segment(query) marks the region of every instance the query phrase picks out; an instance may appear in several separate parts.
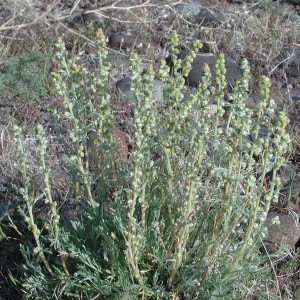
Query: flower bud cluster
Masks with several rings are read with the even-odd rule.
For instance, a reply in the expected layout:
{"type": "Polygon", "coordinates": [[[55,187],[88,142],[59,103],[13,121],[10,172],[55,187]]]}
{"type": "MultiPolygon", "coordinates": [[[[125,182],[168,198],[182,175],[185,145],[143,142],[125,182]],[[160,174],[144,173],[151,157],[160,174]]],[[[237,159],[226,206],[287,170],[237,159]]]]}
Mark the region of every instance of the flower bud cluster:
{"type": "Polygon", "coordinates": [[[223,132],[223,128],[219,128],[219,124],[220,120],[224,114],[225,113],[224,106],[225,108],[224,94],[224,90],[227,84],[226,81],[226,76],[225,78],[226,72],[225,59],[224,54],[220,53],[218,57],[216,63],[215,67],[216,79],[216,89],[214,93],[214,96],[216,104],[215,122],[214,125],[214,135],[216,140],[218,140],[220,135],[221,136],[223,132]]]}
{"type": "MultiPolygon", "coordinates": [[[[278,155],[281,156],[285,154],[288,151],[290,143],[290,138],[287,132],[286,131],[286,127],[289,122],[289,120],[287,117],[286,113],[282,112],[279,112],[277,121],[275,125],[274,132],[274,136],[272,139],[273,144],[276,148],[278,155]]],[[[279,170],[283,162],[283,159],[279,159],[276,166],[275,165],[276,170],[279,170]]]]}
{"type": "Polygon", "coordinates": [[[176,74],[179,68],[180,70],[182,63],[180,59],[178,59],[177,55],[179,52],[178,48],[179,46],[179,39],[178,35],[174,30],[171,35],[169,49],[170,52],[173,65],[173,72],[176,74]]]}
{"type": "Polygon", "coordinates": [[[51,219],[54,230],[55,242],[58,247],[59,230],[59,226],[58,225],[60,217],[58,213],[56,208],[57,204],[52,198],[50,180],[49,176],[50,171],[48,167],[46,165],[46,152],[48,143],[43,127],[39,124],[37,127],[37,140],[39,148],[39,164],[40,170],[43,175],[44,187],[45,199],[45,203],[49,204],[52,216],[51,219]]]}
{"type": "Polygon", "coordinates": [[[224,101],[224,90],[227,84],[226,81],[226,73],[225,58],[223,53],[222,53],[218,56],[215,67],[216,79],[217,90],[216,91],[215,98],[218,110],[217,114],[218,114],[220,118],[224,113],[223,109],[224,105],[223,99],[224,101]]]}
{"type": "MultiPolygon", "coordinates": [[[[162,142],[165,148],[173,148],[172,152],[177,153],[180,148],[179,145],[181,136],[185,136],[189,127],[191,117],[190,113],[199,96],[197,92],[190,97],[188,101],[184,103],[182,102],[183,98],[182,90],[185,82],[184,78],[189,72],[191,68],[191,64],[196,54],[203,45],[198,41],[194,42],[191,47],[191,52],[188,54],[183,62],[177,58],[178,48],[178,37],[176,33],[173,33],[171,40],[171,47],[173,70],[173,77],[165,78],[168,83],[169,87],[167,91],[165,99],[168,106],[168,110],[165,120],[163,120],[163,126],[166,133],[162,139],[162,142]],[[182,72],[178,71],[182,68],[182,72]],[[181,109],[181,113],[177,112],[181,109]]],[[[163,70],[164,64],[162,64],[160,73],[167,75],[163,70]]]]}
{"type": "Polygon", "coordinates": [[[246,99],[249,86],[250,72],[250,68],[248,62],[244,59],[241,64],[241,74],[242,76],[240,80],[236,81],[235,85],[234,85],[232,94],[230,95],[231,107],[230,115],[228,121],[226,130],[226,134],[231,144],[239,138],[249,136],[252,123],[252,111],[245,106],[245,99],[246,99]]]}
{"type": "Polygon", "coordinates": [[[101,67],[103,65],[103,61],[107,58],[108,51],[104,48],[106,48],[106,38],[104,34],[102,29],[100,27],[96,32],[96,41],[98,48],[98,53],[100,60],[101,67]]]}
{"type": "Polygon", "coordinates": [[[185,77],[187,77],[191,69],[193,60],[196,56],[196,55],[203,46],[201,42],[198,40],[197,40],[193,42],[190,48],[190,50],[188,54],[185,58],[185,60],[182,65],[182,75],[185,77]]]}
{"type": "Polygon", "coordinates": [[[162,82],[166,82],[169,78],[170,71],[170,67],[167,65],[165,60],[161,60],[160,62],[159,73],[159,77],[162,82]]]}

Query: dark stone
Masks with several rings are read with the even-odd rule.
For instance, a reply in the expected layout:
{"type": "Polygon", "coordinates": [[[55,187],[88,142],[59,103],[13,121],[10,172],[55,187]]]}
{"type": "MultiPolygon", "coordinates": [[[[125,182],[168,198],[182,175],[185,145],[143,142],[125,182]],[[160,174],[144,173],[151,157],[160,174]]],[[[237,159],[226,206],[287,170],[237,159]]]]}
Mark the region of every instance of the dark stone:
{"type": "Polygon", "coordinates": [[[296,96],[292,97],[292,100],[295,106],[295,108],[299,109],[300,107],[300,93],[299,96],[296,96]]]}
{"type": "MultiPolygon", "coordinates": [[[[128,77],[118,81],[117,84],[116,84],[120,99],[126,101],[133,101],[134,97],[134,92],[130,90],[130,78],[128,77]]],[[[156,79],[155,79],[153,83],[152,91],[153,95],[156,101],[156,105],[159,107],[163,105],[164,101],[164,91],[167,87],[167,84],[164,83],[156,79]]]]}
{"type": "Polygon", "coordinates": [[[296,170],[294,166],[289,164],[286,164],[282,166],[279,172],[282,182],[286,182],[291,181],[295,178],[296,174],[296,170]]]}
{"type": "Polygon", "coordinates": [[[266,224],[268,228],[268,235],[265,241],[265,246],[268,252],[270,253],[274,252],[279,249],[279,247],[283,246],[287,246],[291,251],[295,251],[296,245],[300,237],[300,231],[299,222],[298,218],[296,214],[290,214],[286,215],[272,212],[268,215],[266,224]],[[281,224],[272,224],[272,218],[278,218],[281,224]]]}
{"type": "MultiPolygon", "coordinates": [[[[213,54],[207,53],[198,53],[193,62],[191,70],[186,80],[188,85],[194,87],[198,86],[201,80],[203,73],[204,65],[207,64],[210,68],[212,75],[213,81],[213,85],[215,85],[215,80],[216,76],[215,71],[215,67],[217,56],[213,54]]],[[[241,78],[240,69],[239,71],[239,66],[236,62],[225,57],[227,71],[226,75],[227,85],[234,85],[235,81],[241,78]]],[[[179,58],[184,59],[189,52],[183,50],[179,54],[179,58]]]]}
{"type": "MultiPolygon", "coordinates": [[[[261,125],[258,133],[258,139],[264,139],[268,136],[269,130],[268,126],[266,125],[261,125]]],[[[251,133],[250,137],[252,142],[255,142],[255,135],[251,133]]]]}
{"type": "Polygon", "coordinates": [[[196,15],[200,13],[202,9],[200,5],[198,4],[182,3],[176,4],[174,8],[176,12],[184,17],[190,18],[191,17],[196,15]]]}
{"type": "Polygon", "coordinates": [[[300,23],[300,15],[298,13],[294,12],[291,12],[286,14],[286,18],[290,21],[300,23]]]}
{"type": "Polygon", "coordinates": [[[289,178],[289,179],[284,185],[281,190],[281,192],[282,194],[287,196],[298,201],[300,200],[300,175],[296,175],[296,176],[289,178]]]}
{"type": "Polygon", "coordinates": [[[223,22],[225,21],[224,15],[218,12],[215,12],[206,8],[202,8],[200,12],[195,16],[192,18],[193,23],[199,24],[203,26],[215,25],[219,25],[223,22]]]}
{"type": "Polygon", "coordinates": [[[300,0],[286,0],[286,2],[296,5],[300,5],[300,0]]]}
{"type": "Polygon", "coordinates": [[[129,65],[129,60],[128,55],[122,53],[114,52],[109,52],[107,56],[106,61],[111,63],[112,66],[117,67],[128,67],[129,65]]]}
{"type": "Polygon", "coordinates": [[[114,34],[109,38],[109,42],[108,45],[111,49],[120,50],[124,50],[128,52],[133,49],[134,49],[139,53],[145,53],[145,52],[149,45],[142,40],[141,38],[136,35],[132,34],[114,34]]]}
{"type": "Polygon", "coordinates": [[[289,68],[289,75],[293,77],[299,77],[300,75],[300,47],[295,47],[293,50],[293,56],[291,61],[288,66],[289,68]]]}

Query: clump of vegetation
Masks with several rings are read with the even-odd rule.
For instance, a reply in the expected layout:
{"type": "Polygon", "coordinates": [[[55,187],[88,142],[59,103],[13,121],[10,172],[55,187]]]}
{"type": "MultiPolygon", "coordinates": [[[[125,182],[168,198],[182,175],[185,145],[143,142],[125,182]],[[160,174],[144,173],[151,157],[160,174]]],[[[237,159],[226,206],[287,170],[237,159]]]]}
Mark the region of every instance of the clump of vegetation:
{"type": "Polygon", "coordinates": [[[21,170],[25,184],[21,190],[26,204],[22,212],[34,239],[21,246],[25,258],[23,289],[26,298],[44,299],[243,299],[252,294],[263,295],[265,285],[272,277],[268,260],[259,251],[266,233],[265,222],[271,203],[278,200],[280,180],[277,174],[285,159],[289,138],[285,130],[288,120],[282,111],[273,121],[275,104],[269,95],[270,82],[266,76],[261,79],[260,88],[261,100],[255,118],[252,111],[245,107],[244,100],[247,96],[250,73],[248,63],[244,60],[241,65],[241,78],[234,86],[228,103],[224,97],[226,68],[223,54],[219,56],[216,65],[216,86],[212,87],[211,73],[207,66],[197,90],[185,101],[182,91],[192,61],[202,45],[199,41],[192,42],[190,55],[183,61],[177,58],[179,41],[175,32],[171,37],[170,50],[173,64],[172,75],[168,66],[162,60],[159,71],[160,79],[167,83],[164,109],[158,108],[152,94],[154,72],[151,66],[144,72],[141,68],[141,62],[136,53],[131,53],[131,88],[135,94],[133,145],[128,161],[116,158],[118,143],[113,137],[113,115],[110,104],[109,86],[110,66],[106,62],[105,38],[100,30],[97,34],[99,65],[97,73],[89,73],[69,58],[62,41],[57,42],[55,56],[59,66],[53,77],[56,92],[63,101],[63,108],[53,111],[65,137],[66,152],[69,156],[73,197],[79,211],[78,219],[71,228],[62,226],[59,207],[52,195],[50,181],[51,173],[45,159],[47,148],[47,132],[39,125],[37,129],[41,170],[44,175],[43,195],[34,195],[27,172],[28,166],[27,153],[22,141],[22,130],[15,128],[22,160],[21,170]],[[49,208],[48,218],[42,224],[38,224],[33,213],[34,205],[42,200],[49,208]],[[88,161],[91,153],[97,156],[98,167],[92,169],[88,161]],[[268,135],[262,140],[259,135],[261,126],[268,126],[268,135]],[[209,101],[213,97],[217,110],[211,116],[209,101]],[[231,106],[229,117],[224,117],[224,106],[231,106]]]}
{"type": "Polygon", "coordinates": [[[14,96],[19,96],[19,97],[28,101],[38,100],[42,97],[46,97],[49,93],[48,88],[48,73],[50,54],[45,54],[38,50],[34,48],[31,52],[24,54],[17,58],[15,58],[3,64],[0,73],[0,90],[5,90],[10,93],[14,96]]]}

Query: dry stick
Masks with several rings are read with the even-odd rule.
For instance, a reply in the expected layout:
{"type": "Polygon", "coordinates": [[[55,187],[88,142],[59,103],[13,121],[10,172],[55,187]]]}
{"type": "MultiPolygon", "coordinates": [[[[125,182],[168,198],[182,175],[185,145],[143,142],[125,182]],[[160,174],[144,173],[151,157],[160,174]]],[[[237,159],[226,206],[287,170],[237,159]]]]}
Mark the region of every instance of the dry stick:
{"type": "MultiPolygon", "coordinates": [[[[100,13],[99,9],[97,9],[94,13],[99,16],[112,20],[123,23],[132,23],[132,21],[128,20],[129,21],[124,20],[120,20],[120,19],[105,15],[106,14],[100,13]]],[[[138,19],[140,19],[139,17],[135,15],[132,11],[133,8],[137,8],[135,7],[125,7],[125,9],[133,15],[138,19]]],[[[143,24],[149,23],[153,22],[151,20],[149,21],[142,20],[143,24]]],[[[159,7],[155,5],[148,6],[148,5],[146,6],[141,6],[144,7],[159,7]]],[[[87,14],[91,12],[88,11],[83,14],[87,14]]],[[[148,26],[149,29],[153,31],[151,28],[151,27],[148,26]]],[[[124,8],[122,9],[124,10],[124,8]]]]}
{"type": "MultiPolygon", "coordinates": [[[[153,4],[149,4],[150,0],[147,0],[145,3],[137,5],[126,7],[120,7],[115,5],[120,1],[118,1],[110,5],[104,6],[97,9],[89,10],[88,11],[80,10],[76,11],[76,13],[73,13],[80,1],[78,1],[78,4],[75,3],[69,14],[56,18],[52,16],[50,16],[53,20],[57,21],[61,21],[66,19],[72,16],[76,16],[81,14],[98,13],[102,11],[109,10],[126,10],[128,11],[132,9],[150,7],[157,7],[157,5],[153,4]]],[[[7,21],[4,25],[0,26],[0,31],[2,31],[14,29],[19,29],[28,27],[36,23],[41,19],[48,15],[56,4],[55,2],[47,11],[40,16],[34,20],[30,22],[17,25],[8,26],[4,26],[10,21],[7,21]]]]}
{"type": "Polygon", "coordinates": [[[24,38],[17,38],[4,35],[0,35],[0,39],[1,38],[12,40],[18,40],[23,41],[26,39],[24,38]]]}
{"type": "MultiPolygon", "coordinates": [[[[105,14],[98,12],[93,13],[96,14],[98,16],[103,17],[110,20],[116,21],[122,23],[128,23],[132,24],[133,22],[130,20],[120,20],[120,19],[105,15],[105,14]]],[[[84,14],[86,14],[85,12],[84,14]]]]}
{"type": "Polygon", "coordinates": [[[72,10],[71,8],[70,14],[72,14],[77,7],[81,0],[77,0],[73,5],[72,10]]]}
{"type": "Polygon", "coordinates": [[[17,25],[5,26],[7,24],[11,21],[11,19],[7,21],[7,22],[0,26],[0,31],[2,31],[14,29],[19,29],[28,27],[36,23],[41,19],[49,14],[53,8],[54,8],[57,3],[58,2],[54,2],[47,11],[40,16],[38,17],[34,20],[30,22],[17,25]]]}
{"type": "Polygon", "coordinates": [[[292,56],[291,55],[289,56],[277,64],[267,75],[268,78],[281,64],[282,64],[286,61],[290,59],[292,56]]]}
{"type": "Polygon", "coordinates": [[[124,10],[128,11],[132,9],[148,7],[157,7],[157,5],[151,4],[147,4],[151,1],[149,0],[147,0],[145,3],[138,5],[126,7],[123,7],[115,6],[116,2],[114,4],[105,6],[95,9],[85,11],[83,10],[78,11],[76,14],[70,14],[62,16],[58,18],[55,18],[53,17],[54,20],[59,21],[63,20],[71,16],[74,16],[82,14],[89,14],[94,13],[98,14],[102,11],[109,10],[124,10]]]}
{"type": "Polygon", "coordinates": [[[48,14],[48,11],[46,12],[34,20],[28,23],[19,24],[19,25],[6,26],[2,26],[0,27],[0,31],[2,31],[14,29],[19,29],[24,28],[30,26],[34,24],[39,20],[44,17],[48,14]]]}
{"type": "Polygon", "coordinates": [[[105,10],[128,10],[126,11],[137,8],[153,7],[157,7],[157,5],[151,4],[152,3],[148,4],[150,1],[150,0],[145,1],[147,2],[142,3],[142,4],[125,7],[116,6],[116,5],[119,1],[116,2],[110,5],[105,6],[97,9],[89,10],[85,12],[86,14],[90,13],[99,12],[105,10]]]}

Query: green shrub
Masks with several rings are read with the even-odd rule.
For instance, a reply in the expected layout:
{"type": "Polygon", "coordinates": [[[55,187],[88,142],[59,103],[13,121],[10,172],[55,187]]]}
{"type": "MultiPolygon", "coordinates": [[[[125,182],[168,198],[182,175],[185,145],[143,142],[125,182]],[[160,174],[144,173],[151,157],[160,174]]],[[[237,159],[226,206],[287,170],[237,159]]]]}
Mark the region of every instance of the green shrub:
{"type": "Polygon", "coordinates": [[[48,95],[48,83],[49,54],[45,54],[40,51],[36,49],[28,53],[24,54],[19,57],[12,60],[8,62],[3,65],[0,71],[0,91],[5,90],[11,93],[14,97],[17,96],[27,101],[37,100],[48,95]]]}
{"type": "Polygon", "coordinates": [[[225,65],[224,56],[220,55],[216,65],[216,87],[212,88],[210,69],[206,67],[201,84],[188,100],[183,99],[182,89],[193,59],[201,46],[197,40],[191,46],[191,53],[183,62],[177,58],[178,36],[174,33],[171,38],[170,49],[173,65],[173,75],[163,60],[159,71],[160,79],[168,84],[165,96],[165,108],[158,108],[152,95],[151,88],[154,78],[153,67],[142,72],[139,58],[135,53],[131,53],[131,87],[135,94],[133,144],[128,163],[115,158],[118,145],[112,134],[113,122],[109,91],[110,66],[105,63],[106,53],[104,36],[100,30],[97,35],[99,66],[97,73],[88,73],[69,59],[62,41],[57,43],[55,56],[60,66],[53,77],[56,92],[63,100],[63,109],[54,112],[65,137],[66,152],[69,156],[74,200],[80,212],[78,219],[71,228],[62,226],[59,217],[60,212],[51,193],[50,179],[51,174],[45,160],[47,137],[42,127],[38,127],[37,139],[40,146],[40,165],[44,178],[44,196],[36,198],[31,190],[27,170],[26,150],[23,146],[21,129],[16,128],[19,150],[23,158],[22,169],[25,185],[21,191],[27,204],[22,212],[34,238],[21,247],[25,259],[23,285],[24,294],[29,299],[243,299],[249,294],[263,295],[264,287],[271,279],[271,269],[267,260],[259,251],[266,233],[264,225],[271,202],[278,199],[280,180],[277,173],[283,162],[289,139],[284,129],[288,121],[281,111],[273,122],[275,103],[269,97],[270,82],[266,77],[262,78],[260,86],[261,101],[256,116],[243,103],[247,95],[250,72],[246,60],[241,63],[241,80],[237,81],[232,91],[229,102],[224,101],[225,77],[225,65]],[[38,225],[33,214],[33,207],[37,201],[44,201],[49,207],[48,218],[43,225],[38,225]],[[88,163],[90,151],[96,154],[99,167],[92,171],[88,163]],[[260,139],[259,132],[261,125],[269,127],[266,138],[260,139]],[[209,100],[213,96],[217,108],[215,113],[210,114],[209,100]],[[229,117],[224,121],[224,106],[231,106],[229,117]]]}

